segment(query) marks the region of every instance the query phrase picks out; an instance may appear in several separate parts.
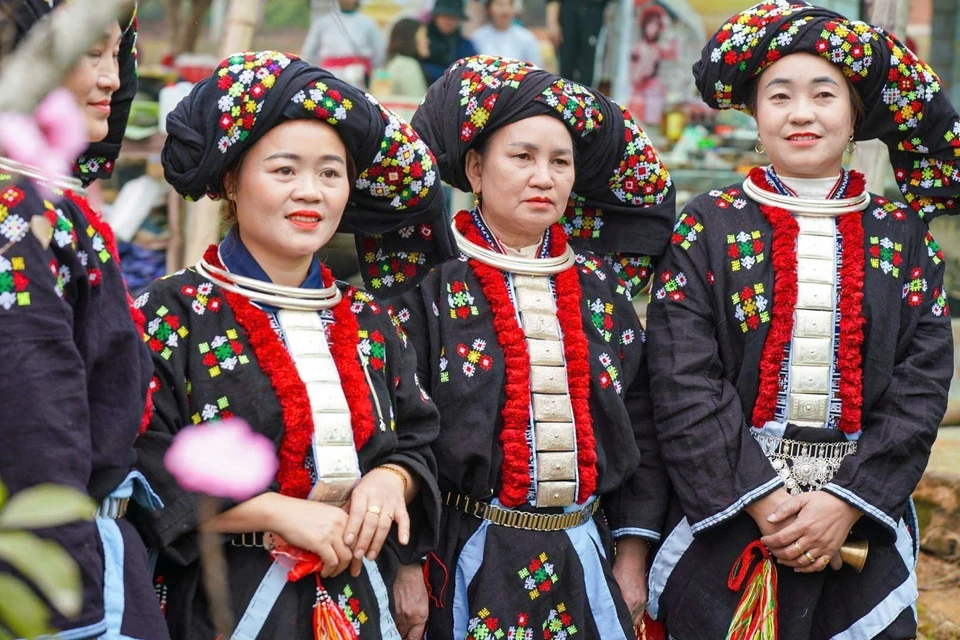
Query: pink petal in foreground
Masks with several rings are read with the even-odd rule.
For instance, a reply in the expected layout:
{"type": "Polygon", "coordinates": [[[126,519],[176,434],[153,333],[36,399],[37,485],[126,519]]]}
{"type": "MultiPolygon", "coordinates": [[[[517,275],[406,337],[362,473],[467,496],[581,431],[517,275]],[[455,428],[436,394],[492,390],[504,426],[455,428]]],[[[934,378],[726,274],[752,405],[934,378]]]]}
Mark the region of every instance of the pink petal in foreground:
{"type": "Polygon", "coordinates": [[[13,160],[36,168],[45,176],[50,177],[69,175],[75,159],[88,145],[85,119],[74,97],[67,89],[59,88],[48,94],[36,108],[33,114],[0,113],[0,153],[13,160]]]}
{"type": "Polygon", "coordinates": [[[278,468],[278,462],[274,445],[267,437],[254,432],[246,421],[238,418],[231,418],[226,420],[184,427],[174,439],[164,458],[164,465],[180,486],[187,490],[242,501],[262,492],[273,480],[278,468]]]}
{"type": "Polygon", "coordinates": [[[35,109],[34,114],[37,124],[43,133],[50,148],[67,162],[72,163],[89,145],[85,119],[74,95],[66,88],[58,88],[51,92],[35,109]]]}
{"type": "Polygon", "coordinates": [[[8,112],[0,114],[0,151],[5,156],[17,162],[34,166],[46,149],[46,142],[40,129],[30,115],[8,112]]]}

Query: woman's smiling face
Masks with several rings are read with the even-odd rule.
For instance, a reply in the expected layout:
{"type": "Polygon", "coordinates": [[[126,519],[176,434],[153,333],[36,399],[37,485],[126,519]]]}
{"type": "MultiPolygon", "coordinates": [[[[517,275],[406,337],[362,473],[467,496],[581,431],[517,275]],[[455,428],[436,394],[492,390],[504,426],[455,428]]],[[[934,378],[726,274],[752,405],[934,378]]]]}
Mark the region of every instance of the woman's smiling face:
{"type": "Polygon", "coordinates": [[[294,260],[308,258],[325,245],[336,231],[350,196],[350,182],[348,176],[348,156],[343,142],[333,127],[320,121],[300,119],[285,122],[268,131],[249,151],[234,174],[228,175],[225,184],[230,199],[235,203],[237,222],[242,240],[256,257],[271,256],[274,261],[294,260]]]}
{"type": "Polygon", "coordinates": [[[784,176],[806,178],[832,177],[839,174],[845,147],[853,132],[854,115],[849,84],[839,69],[823,58],[805,53],[787,55],[770,66],[759,76],[755,112],[759,137],[777,173],[784,176]]]}

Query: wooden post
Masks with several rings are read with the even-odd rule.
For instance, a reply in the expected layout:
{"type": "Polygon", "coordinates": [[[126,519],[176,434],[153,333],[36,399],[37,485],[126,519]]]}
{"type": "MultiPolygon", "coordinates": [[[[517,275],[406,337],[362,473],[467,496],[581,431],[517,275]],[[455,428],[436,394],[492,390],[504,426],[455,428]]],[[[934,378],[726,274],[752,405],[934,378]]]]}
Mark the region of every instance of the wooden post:
{"type": "MultiPolygon", "coordinates": [[[[209,245],[217,242],[218,238],[220,202],[204,198],[196,202],[187,204],[187,214],[186,235],[184,245],[184,263],[189,266],[195,264],[209,245]]],[[[258,9],[258,0],[230,0],[224,34],[219,51],[220,59],[225,58],[232,54],[249,50],[252,44],[258,9]]]]}
{"type": "MultiPolygon", "coordinates": [[[[885,178],[892,170],[889,161],[889,156],[886,146],[879,140],[875,139],[857,143],[857,147],[853,154],[851,163],[853,168],[863,173],[865,177],[867,190],[882,194],[885,178]]],[[[875,0],[869,19],[870,24],[878,26],[899,37],[903,37],[905,31],[909,9],[909,0],[875,0]]]]}

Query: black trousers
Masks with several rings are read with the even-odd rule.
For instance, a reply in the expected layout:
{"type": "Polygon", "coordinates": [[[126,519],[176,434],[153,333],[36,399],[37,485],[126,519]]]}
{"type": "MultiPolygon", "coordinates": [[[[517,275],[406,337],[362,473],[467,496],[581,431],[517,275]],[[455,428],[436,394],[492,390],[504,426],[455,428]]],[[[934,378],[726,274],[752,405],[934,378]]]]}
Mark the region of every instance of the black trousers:
{"type": "Polygon", "coordinates": [[[563,40],[558,52],[560,76],[587,86],[593,86],[599,78],[593,78],[597,52],[598,36],[603,25],[604,12],[607,2],[603,0],[561,0],[560,19],[563,40]]]}

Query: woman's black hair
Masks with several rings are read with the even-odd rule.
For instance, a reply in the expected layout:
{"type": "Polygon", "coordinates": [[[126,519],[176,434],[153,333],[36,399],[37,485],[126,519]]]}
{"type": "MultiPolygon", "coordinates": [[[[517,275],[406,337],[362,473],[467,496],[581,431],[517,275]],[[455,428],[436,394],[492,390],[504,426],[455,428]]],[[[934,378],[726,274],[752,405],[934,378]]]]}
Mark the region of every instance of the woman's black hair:
{"type": "Polygon", "coordinates": [[[419,29],[424,26],[422,22],[411,18],[402,18],[395,23],[391,31],[387,52],[387,60],[391,59],[397,55],[408,56],[416,59],[420,58],[416,45],[416,34],[419,29]]]}

